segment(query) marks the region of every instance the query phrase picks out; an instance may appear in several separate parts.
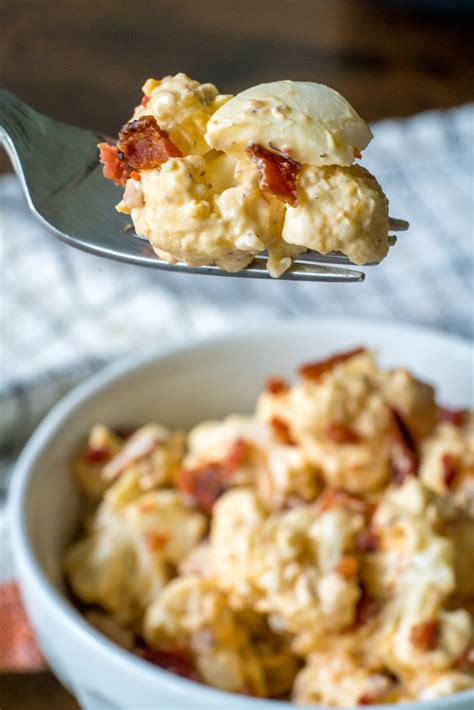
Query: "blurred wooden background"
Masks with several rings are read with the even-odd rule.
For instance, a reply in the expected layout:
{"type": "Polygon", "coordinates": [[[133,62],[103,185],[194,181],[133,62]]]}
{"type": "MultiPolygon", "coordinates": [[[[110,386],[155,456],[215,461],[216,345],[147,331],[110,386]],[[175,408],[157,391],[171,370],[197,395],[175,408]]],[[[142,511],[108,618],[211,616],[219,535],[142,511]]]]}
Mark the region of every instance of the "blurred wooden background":
{"type": "MultiPolygon", "coordinates": [[[[367,120],[375,120],[390,116],[404,116],[423,110],[457,105],[474,99],[474,52],[472,38],[472,15],[452,11],[457,1],[436,2],[451,10],[428,10],[429,0],[418,0],[425,8],[414,10],[415,0],[209,0],[0,0],[0,82],[33,106],[61,120],[113,133],[131,114],[131,107],[139,100],[141,86],[145,79],[183,70],[198,80],[215,82],[223,92],[235,92],[258,82],[286,78],[310,80],[329,84],[344,94],[367,120]]],[[[11,674],[0,676],[0,705],[3,710],[73,710],[78,706],[49,674],[15,676],[11,674]]],[[[0,171],[10,169],[6,158],[0,154],[0,171]]]]}
{"type": "Polygon", "coordinates": [[[473,100],[474,54],[469,22],[463,13],[411,9],[415,0],[266,0],[14,0],[0,0],[0,82],[39,110],[64,121],[115,133],[140,97],[140,86],[149,75],[157,77],[183,70],[199,80],[215,82],[222,91],[232,93],[259,82],[283,78],[311,80],[329,84],[344,94],[367,120],[408,115],[425,109],[446,107],[473,100]]]}

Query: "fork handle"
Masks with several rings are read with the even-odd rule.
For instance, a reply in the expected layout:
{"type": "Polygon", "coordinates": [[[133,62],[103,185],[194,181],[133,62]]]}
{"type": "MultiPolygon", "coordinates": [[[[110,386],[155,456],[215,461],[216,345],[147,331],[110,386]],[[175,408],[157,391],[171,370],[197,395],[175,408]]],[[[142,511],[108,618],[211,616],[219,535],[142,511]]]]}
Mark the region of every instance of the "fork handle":
{"type": "Polygon", "coordinates": [[[0,141],[5,144],[7,140],[14,142],[20,141],[26,137],[25,124],[32,123],[33,115],[37,113],[25,103],[12,93],[6,89],[0,87],[0,141]]]}

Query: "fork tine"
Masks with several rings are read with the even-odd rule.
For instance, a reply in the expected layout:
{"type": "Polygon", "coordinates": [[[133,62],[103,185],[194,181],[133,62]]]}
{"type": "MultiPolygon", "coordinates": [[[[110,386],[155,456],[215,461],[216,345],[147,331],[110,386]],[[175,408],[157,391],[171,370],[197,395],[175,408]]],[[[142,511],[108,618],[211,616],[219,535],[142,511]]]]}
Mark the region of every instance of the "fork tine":
{"type": "MultiPolygon", "coordinates": [[[[295,259],[289,269],[280,277],[280,280],[318,281],[331,282],[361,282],[365,279],[365,274],[359,271],[331,266],[322,265],[315,262],[306,262],[295,259]]],[[[242,271],[231,275],[256,276],[260,278],[269,278],[273,280],[266,268],[266,264],[267,256],[260,254],[254,258],[253,262],[242,271]]]]}
{"type": "MultiPolygon", "coordinates": [[[[330,252],[323,254],[312,251],[308,251],[301,254],[293,260],[293,263],[299,265],[306,265],[321,264],[349,266],[359,266],[350,261],[347,256],[339,252],[330,252]]],[[[131,227],[129,230],[124,230],[131,237],[143,241],[148,242],[147,238],[132,231],[133,227],[130,225],[126,225],[131,227]]],[[[389,235],[389,245],[392,246],[396,243],[397,237],[393,235],[389,235]]],[[[254,259],[259,260],[268,258],[267,252],[263,252],[258,255],[254,259]]],[[[374,266],[381,262],[370,262],[362,266],[374,266]]]]}
{"type": "Polygon", "coordinates": [[[409,227],[409,222],[405,220],[396,218],[389,217],[389,229],[393,231],[407,231],[409,227]]]}

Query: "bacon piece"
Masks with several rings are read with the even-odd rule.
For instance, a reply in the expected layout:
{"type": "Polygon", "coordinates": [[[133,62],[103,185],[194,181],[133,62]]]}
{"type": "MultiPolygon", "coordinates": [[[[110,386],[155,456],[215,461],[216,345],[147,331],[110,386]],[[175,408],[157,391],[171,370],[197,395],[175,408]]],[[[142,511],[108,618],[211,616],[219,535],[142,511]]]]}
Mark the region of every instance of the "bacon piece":
{"type": "Polygon", "coordinates": [[[289,387],[287,382],[283,378],[275,377],[269,377],[266,381],[266,385],[265,387],[266,391],[274,395],[277,395],[287,391],[289,387]]]}
{"type": "Polygon", "coordinates": [[[443,469],[443,480],[445,485],[448,490],[452,488],[454,483],[457,476],[458,470],[455,462],[451,454],[444,454],[441,460],[441,462],[443,469]]]}
{"type": "Polygon", "coordinates": [[[149,647],[137,648],[134,652],[141,658],[163,669],[189,679],[197,679],[197,675],[193,661],[190,652],[185,648],[176,645],[165,649],[157,650],[149,647]]]}
{"type": "Polygon", "coordinates": [[[395,409],[391,408],[393,423],[391,435],[391,456],[392,478],[395,485],[400,485],[405,481],[408,476],[416,476],[418,471],[419,459],[417,451],[416,444],[412,435],[399,413],[395,409]]]}
{"type": "Polygon", "coordinates": [[[362,346],[354,349],[334,355],[326,359],[306,364],[299,368],[298,373],[301,377],[314,381],[319,381],[324,374],[332,369],[337,365],[348,360],[353,357],[366,351],[362,346]]]}
{"type": "Polygon", "coordinates": [[[243,461],[249,450],[248,443],[243,439],[240,438],[235,441],[223,463],[226,468],[231,472],[234,472],[240,465],[243,461]]]}
{"type": "Polygon", "coordinates": [[[284,444],[292,446],[295,446],[296,444],[291,435],[289,426],[285,421],[277,417],[273,417],[270,422],[270,424],[275,434],[280,441],[284,444]]]}
{"type": "Polygon", "coordinates": [[[358,535],[356,543],[357,548],[362,552],[367,553],[371,553],[376,551],[378,546],[378,541],[375,532],[369,528],[364,530],[358,535]]]}
{"type": "Polygon", "coordinates": [[[340,507],[362,513],[366,513],[366,505],[363,500],[355,496],[351,495],[340,489],[327,486],[324,490],[321,496],[317,499],[316,504],[320,512],[324,512],[335,507],[340,507]]]}
{"type": "Polygon", "coordinates": [[[349,427],[341,423],[334,422],[328,426],[326,430],[326,436],[330,439],[336,443],[341,444],[350,444],[356,443],[360,440],[356,433],[352,431],[349,427]]]}
{"type": "Polygon", "coordinates": [[[182,492],[191,497],[198,507],[207,513],[211,513],[215,501],[230,488],[232,476],[243,460],[248,451],[248,445],[243,439],[237,439],[226,458],[222,461],[209,463],[194,469],[181,469],[178,473],[176,479],[176,485],[182,492]]]}
{"type": "Polygon", "coordinates": [[[145,533],[146,544],[150,552],[156,552],[160,550],[165,546],[169,539],[169,535],[165,532],[161,532],[154,530],[150,530],[145,533]]]}
{"type": "Polygon", "coordinates": [[[150,99],[151,98],[146,95],[143,95],[140,104],[145,107],[148,105],[150,99]]]}
{"type": "Polygon", "coordinates": [[[287,157],[267,150],[256,144],[252,143],[246,148],[246,152],[252,161],[256,162],[260,173],[259,185],[261,189],[269,192],[294,207],[297,203],[297,196],[296,183],[298,174],[301,169],[301,165],[287,157]]]}
{"type": "Polygon", "coordinates": [[[133,169],[138,170],[150,169],[158,167],[172,157],[182,157],[182,152],[169,138],[168,133],[160,128],[154,116],[142,116],[141,118],[131,121],[124,125],[120,131],[117,143],[119,159],[126,161],[133,169]]]}
{"type": "Polygon", "coordinates": [[[354,579],[357,575],[359,571],[359,562],[355,557],[351,556],[344,556],[339,560],[335,566],[336,572],[349,581],[354,579]]]}
{"type": "Polygon", "coordinates": [[[434,619],[414,625],[411,630],[410,637],[411,643],[417,648],[422,651],[427,652],[434,649],[436,646],[436,640],[438,628],[438,622],[434,619]]]}
{"type": "Polygon", "coordinates": [[[105,142],[98,144],[99,152],[99,159],[103,166],[103,173],[104,177],[111,180],[116,184],[125,184],[129,176],[132,167],[125,161],[119,158],[117,146],[112,146],[105,142]]]}
{"type": "Polygon", "coordinates": [[[88,447],[85,451],[83,455],[86,462],[91,464],[98,463],[102,463],[108,461],[111,457],[111,453],[110,449],[104,447],[96,448],[88,447]]]}
{"type": "Polygon", "coordinates": [[[362,157],[362,154],[359,148],[355,146],[353,148],[353,154],[354,158],[359,159],[363,158],[362,157]]]}
{"type": "Polygon", "coordinates": [[[369,705],[374,704],[377,702],[378,698],[373,694],[369,692],[365,692],[367,693],[364,693],[358,698],[357,703],[360,706],[365,706],[369,705]]]}
{"type": "Polygon", "coordinates": [[[380,610],[380,602],[370,594],[362,583],[360,584],[361,594],[357,603],[354,624],[354,629],[364,625],[377,615],[380,610]]]}
{"type": "Polygon", "coordinates": [[[445,407],[438,407],[438,420],[441,422],[447,422],[452,424],[457,427],[462,427],[466,423],[468,412],[464,409],[453,409],[445,407]]]}

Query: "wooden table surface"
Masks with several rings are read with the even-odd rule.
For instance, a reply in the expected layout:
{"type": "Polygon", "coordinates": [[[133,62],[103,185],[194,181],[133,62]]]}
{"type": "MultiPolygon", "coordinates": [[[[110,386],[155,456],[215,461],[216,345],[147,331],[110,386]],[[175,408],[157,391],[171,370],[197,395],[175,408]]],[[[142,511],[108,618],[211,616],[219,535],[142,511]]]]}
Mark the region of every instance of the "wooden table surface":
{"type": "MultiPolygon", "coordinates": [[[[0,72],[2,83],[39,110],[68,122],[113,133],[129,116],[140,95],[140,86],[148,76],[158,77],[183,70],[195,78],[216,83],[223,92],[235,92],[258,82],[287,78],[316,81],[329,84],[343,93],[366,119],[375,120],[390,116],[405,116],[423,110],[457,105],[474,99],[474,54],[469,19],[465,15],[438,11],[414,11],[407,6],[415,3],[375,0],[102,0],[61,0],[0,0],[1,33],[0,50],[0,72]]],[[[72,710],[78,706],[48,672],[36,675],[0,676],[0,710],[72,710]]],[[[10,169],[4,156],[0,170],[10,169]]]]}

